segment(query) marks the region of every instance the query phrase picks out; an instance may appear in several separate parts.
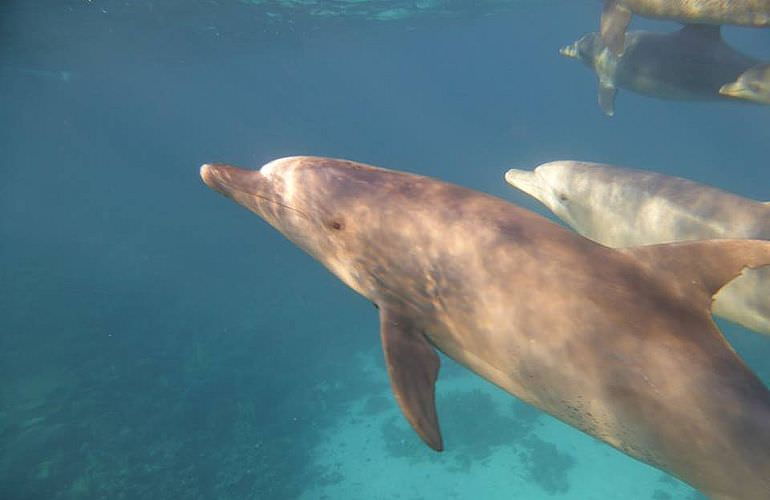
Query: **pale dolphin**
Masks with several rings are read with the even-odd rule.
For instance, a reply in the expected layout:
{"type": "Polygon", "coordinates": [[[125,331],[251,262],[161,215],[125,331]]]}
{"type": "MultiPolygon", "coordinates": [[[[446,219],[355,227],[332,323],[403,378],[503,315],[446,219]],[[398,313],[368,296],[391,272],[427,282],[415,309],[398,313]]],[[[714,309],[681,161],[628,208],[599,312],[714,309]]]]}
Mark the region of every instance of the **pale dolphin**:
{"type": "Polygon", "coordinates": [[[437,451],[443,447],[434,400],[434,386],[440,366],[436,348],[505,390],[638,459],[655,466],[720,499],[760,499],[770,494],[770,393],[731,348],[713,322],[709,311],[712,295],[746,266],[770,265],[770,242],[743,240],[693,242],[618,250],[599,245],[545,218],[494,197],[433,179],[342,160],[295,156],[273,161],[255,172],[224,165],[203,165],[201,173],[204,183],[259,215],[379,308],[382,342],[393,391],[403,413],[422,439],[437,451]]]}
{"type": "MultiPolygon", "coordinates": [[[[729,238],[770,239],[770,205],[746,198],[709,186],[688,180],[653,172],[579,161],[557,161],[540,165],[532,171],[510,169],[505,178],[512,186],[534,197],[582,235],[611,247],[625,247],[688,240],[729,238]]],[[[747,272],[723,288],[715,297],[714,313],[756,331],[770,335],[770,269],[760,269],[747,272]]]]}
{"type": "Polygon", "coordinates": [[[730,24],[754,27],[770,27],[770,0],[605,0],[601,18],[600,29],[602,38],[611,51],[617,55],[623,54],[625,33],[633,14],[651,18],[677,21],[685,23],[719,25],[730,24]]]}

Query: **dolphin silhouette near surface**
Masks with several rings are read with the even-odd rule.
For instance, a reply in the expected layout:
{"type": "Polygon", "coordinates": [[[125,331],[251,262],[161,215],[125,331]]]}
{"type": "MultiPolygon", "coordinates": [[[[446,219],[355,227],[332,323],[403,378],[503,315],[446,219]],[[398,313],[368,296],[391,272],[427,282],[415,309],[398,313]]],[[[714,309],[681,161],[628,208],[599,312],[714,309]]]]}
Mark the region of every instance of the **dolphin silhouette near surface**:
{"type": "Polygon", "coordinates": [[[225,165],[203,165],[200,174],[207,185],[259,215],[352,288],[379,306],[381,338],[391,385],[402,412],[420,437],[435,450],[443,449],[433,391],[439,368],[437,349],[506,391],[635,458],[660,468],[718,499],[758,499],[770,497],[770,393],[730,347],[710,317],[711,296],[746,267],[770,265],[770,242],[747,240],[702,241],[616,250],[602,246],[534,213],[488,195],[426,177],[341,160],[313,157],[292,157],[272,161],[256,172],[225,165]]]}

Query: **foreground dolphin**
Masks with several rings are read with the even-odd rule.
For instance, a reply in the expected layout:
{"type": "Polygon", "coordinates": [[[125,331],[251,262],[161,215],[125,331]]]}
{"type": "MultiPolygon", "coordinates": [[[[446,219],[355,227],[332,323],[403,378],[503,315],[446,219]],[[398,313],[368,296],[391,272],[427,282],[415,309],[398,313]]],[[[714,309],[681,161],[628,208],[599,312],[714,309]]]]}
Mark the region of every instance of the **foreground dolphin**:
{"type": "Polygon", "coordinates": [[[738,77],[737,81],[728,83],[720,88],[720,93],[727,96],[743,99],[757,103],[770,104],[770,63],[764,63],[751,68],[738,77]]]}
{"type": "Polygon", "coordinates": [[[608,48],[616,55],[622,54],[624,49],[624,36],[633,14],[651,18],[671,20],[687,23],[720,25],[729,24],[758,27],[770,26],[770,0],[605,0],[600,25],[601,36],[608,48]]]}
{"type": "Polygon", "coordinates": [[[697,25],[687,25],[672,33],[657,33],[642,31],[629,32],[626,38],[626,50],[620,58],[608,50],[598,33],[588,33],[571,45],[559,49],[562,55],[578,59],[596,72],[599,84],[599,106],[608,117],[614,115],[614,104],[617,88],[625,88],[639,94],[665,99],[686,100],[723,100],[731,97],[720,93],[720,88],[725,84],[733,81],[759,61],[735,50],[723,40],[719,26],[697,25]]]}
{"type": "Polygon", "coordinates": [[[743,240],[706,241],[616,250],[594,243],[538,215],[494,197],[437,180],[341,160],[311,157],[277,159],[254,172],[224,165],[203,165],[201,175],[206,184],[262,217],[355,290],[378,305],[385,358],[395,397],[409,422],[427,444],[438,451],[443,448],[434,401],[434,386],[440,364],[436,348],[505,390],[638,459],[666,471],[719,499],[758,499],[770,497],[770,393],[730,347],[712,321],[709,310],[712,295],[746,266],[770,265],[770,242],[743,240]]]}
{"type": "MultiPolygon", "coordinates": [[[[657,173],[588,162],[558,161],[540,165],[533,171],[512,169],[506,173],[506,182],[537,199],[582,235],[612,247],[624,247],[676,241],[727,238],[770,239],[770,205],[749,199],[715,188],[687,180],[657,173]]],[[[714,313],[756,331],[770,335],[770,269],[760,269],[746,273],[723,288],[715,298],[714,313]]]]}

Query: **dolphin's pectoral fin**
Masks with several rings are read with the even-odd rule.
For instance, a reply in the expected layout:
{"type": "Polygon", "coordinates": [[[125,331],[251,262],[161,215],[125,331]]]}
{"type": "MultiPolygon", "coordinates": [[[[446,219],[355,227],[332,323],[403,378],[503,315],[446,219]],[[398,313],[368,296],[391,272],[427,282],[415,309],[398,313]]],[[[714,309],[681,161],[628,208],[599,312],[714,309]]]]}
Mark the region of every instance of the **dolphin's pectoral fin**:
{"type": "Polygon", "coordinates": [[[617,1],[619,0],[605,0],[600,23],[600,32],[601,38],[607,48],[612,51],[615,55],[619,56],[623,54],[625,47],[625,33],[631,19],[631,11],[617,1]]]}
{"type": "Polygon", "coordinates": [[[598,102],[600,107],[604,114],[610,117],[614,115],[614,104],[617,91],[616,87],[608,82],[604,82],[600,80],[598,90],[598,102]]]}
{"type": "Polygon", "coordinates": [[[392,389],[403,414],[423,441],[435,450],[441,451],[443,447],[435,405],[435,382],[438,374],[440,359],[421,331],[417,329],[411,320],[382,304],[380,308],[381,338],[392,389]]]}
{"type": "Polygon", "coordinates": [[[770,241],[758,240],[728,240],[724,239],[680,242],[620,249],[620,251],[632,256],[649,269],[655,272],[663,271],[674,275],[683,294],[688,296],[694,301],[701,300],[703,305],[710,310],[713,296],[724,286],[742,273],[745,268],[755,268],[770,265],[770,241]]]}

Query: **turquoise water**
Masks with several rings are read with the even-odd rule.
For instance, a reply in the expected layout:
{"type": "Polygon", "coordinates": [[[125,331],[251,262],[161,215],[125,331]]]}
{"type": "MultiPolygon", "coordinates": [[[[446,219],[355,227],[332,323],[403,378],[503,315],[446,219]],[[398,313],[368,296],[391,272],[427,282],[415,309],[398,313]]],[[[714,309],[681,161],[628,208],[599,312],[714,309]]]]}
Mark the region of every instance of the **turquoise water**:
{"type": "MultiPolygon", "coordinates": [[[[591,160],[650,169],[707,183],[756,199],[770,199],[770,108],[732,103],[688,103],[654,100],[620,90],[613,119],[603,117],[596,104],[596,77],[579,63],[559,57],[557,49],[598,26],[599,1],[454,2],[358,2],[116,1],[8,1],[0,4],[0,169],[0,499],[156,498],[352,498],[617,498],[698,498],[692,489],[523,405],[445,359],[436,392],[447,452],[430,453],[403,421],[390,394],[381,357],[376,310],[262,221],[203,186],[197,174],[200,163],[220,161],[255,167],[277,157],[302,154],[333,156],[434,176],[497,195],[545,214],[545,208],[504,184],[504,171],[559,159],[591,160]]],[[[723,322],[732,344],[765,382],[770,384],[770,340],[723,322]]],[[[727,41],[756,58],[770,59],[770,30],[724,28],[727,41]]],[[[670,31],[676,24],[636,20],[635,27],[670,31]]]]}

